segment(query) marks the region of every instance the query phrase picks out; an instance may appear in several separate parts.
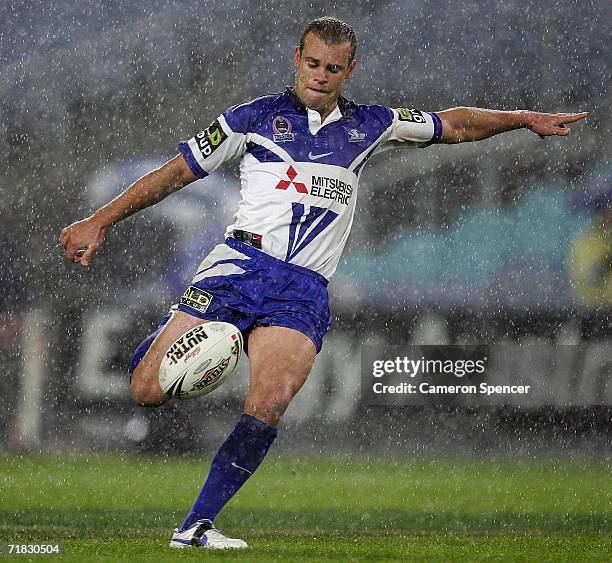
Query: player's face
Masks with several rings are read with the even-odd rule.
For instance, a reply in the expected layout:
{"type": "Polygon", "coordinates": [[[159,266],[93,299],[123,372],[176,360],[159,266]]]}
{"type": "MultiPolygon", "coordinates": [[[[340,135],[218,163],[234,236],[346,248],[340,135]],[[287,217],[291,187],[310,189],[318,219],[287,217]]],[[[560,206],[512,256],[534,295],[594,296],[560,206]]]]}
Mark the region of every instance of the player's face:
{"type": "Polygon", "coordinates": [[[354,60],[349,63],[351,48],[348,42],[337,45],[326,45],[316,34],[310,33],[305,37],[303,50],[295,49],[294,60],[296,69],[295,92],[304,105],[320,112],[322,120],[333,110],[346,80],[352,74],[355,64],[354,60]]]}

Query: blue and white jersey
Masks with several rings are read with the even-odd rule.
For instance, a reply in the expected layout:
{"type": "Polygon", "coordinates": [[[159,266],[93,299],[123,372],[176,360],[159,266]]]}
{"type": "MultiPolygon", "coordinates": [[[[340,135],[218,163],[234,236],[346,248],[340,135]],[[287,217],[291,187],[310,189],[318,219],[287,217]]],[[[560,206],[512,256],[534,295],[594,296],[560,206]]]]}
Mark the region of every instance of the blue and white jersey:
{"type": "Polygon", "coordinates": [[[436,113],[403,108],[393,109],[380,105],[358,105],[341,97],[332,113],[322,123],[318,112],[305,107],[290,89],[283,93],[267,96],[231,108],[224,112],[206,129],[179,145],[180,151],[196,176],[205,177],[227,160],[240,156],[241,200],[233,224],[228,227],[226,237],[235,229],[262,235],[262,251],[278,259],[310,269],[329,279],[335,271],[350,232],[354,214],[359,178],[367,159],[381,150],[394,147],[425,147],[439,139],[442,132],[441,120],[436,113]]]}

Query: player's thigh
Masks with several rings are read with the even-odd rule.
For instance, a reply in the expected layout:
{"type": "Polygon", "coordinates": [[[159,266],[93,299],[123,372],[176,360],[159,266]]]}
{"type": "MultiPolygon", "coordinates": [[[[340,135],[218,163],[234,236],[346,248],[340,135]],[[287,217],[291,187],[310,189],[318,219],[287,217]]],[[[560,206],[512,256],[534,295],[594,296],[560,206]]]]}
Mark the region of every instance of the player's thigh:
{"type": "Polygon", "coordinates": [[[250,372],[250,383],[245,405],[245,412],[272,425],[277,425],[289,403],[305,382],[309,374],[316,355],[315,345],[309,337],[294,329],[277,326],[256,327],[251,333],[248,341],[250,372]]]}
{"type": "Polygon", "coordinates": [[[159,370],[162,359],[172,344],[183,334],[190,329],[208,321],[196,317],[181,311],[175,311],[153,342],[134,370],[131,381],[132,394],[135,400],[142,404],[160,404],[169,398],[161,389],[159,383],[159,370]]]}

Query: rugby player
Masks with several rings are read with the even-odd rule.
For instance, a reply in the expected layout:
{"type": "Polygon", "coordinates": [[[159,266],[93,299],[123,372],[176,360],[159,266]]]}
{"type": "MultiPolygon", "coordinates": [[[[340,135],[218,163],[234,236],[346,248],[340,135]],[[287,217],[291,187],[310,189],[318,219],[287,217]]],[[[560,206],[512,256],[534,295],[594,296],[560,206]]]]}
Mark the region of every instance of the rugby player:
{"type": "Polygon", "coordinates": [[[390,147],[426,147],[431,144],[474,141],[524,127],[542,136],[571,134],[566,124],[585,118],[586,113],[551,114],[528,111],[500,111],[461,107],[434,112],[403,108],[394,109],[381,105],[359,105],[340,96],[344,85],[355,69],[356,36],[350,26],[336,19],[324,17],[308,23],[293,56],[296,70],[294,86],[281,93],[265,96],[226,110],[203,131],[179,144],[180,154],[128,187],[123,193],[89,217],[62,229],[60,240],[70,261],[89,267],[109,227],[136,212],[154,204],[237,156],[241,158],[241,199],[234,223],[227,230],[223,241],[200,263],[191,285],[175,308],[137,349],[130,367],[132,397],[141,406],[156,407],[168,400],[158,381],[159,364],[172,343],[187,330],[212,319],[233,323],[242,331],[249,350],[250,383],[242,416],[214,456],[206,481],[190,512],[171,538],[171,547],[245,548],[245,541],[224,536],[214,526],[214,518],[261,463],[277,435],[277,427],[286,408],[305,381],[331,321],[326,285],[336,268],[351,228],[359,178],[368,157],[390,147]]]}

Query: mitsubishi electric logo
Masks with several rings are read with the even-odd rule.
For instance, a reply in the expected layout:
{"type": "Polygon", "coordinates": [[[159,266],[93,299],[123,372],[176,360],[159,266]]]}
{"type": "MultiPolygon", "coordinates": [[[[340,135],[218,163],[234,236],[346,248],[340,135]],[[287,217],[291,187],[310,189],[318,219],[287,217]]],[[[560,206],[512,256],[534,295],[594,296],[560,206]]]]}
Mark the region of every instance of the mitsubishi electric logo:
{"type": "Polygon", "coordinates": [[[293,167],[294,166],[289,166],[287,173],[289,180],[282,180],[277,184],[276,189],[280,189],[285,190],[293,184],[297,192],[302,193],[309,193],[304,183],[294,182],[294,180],[297,176],[297,173],[293,167]]]}
{"type": "Polygon", "coordinates": [[[336,177],[332,177],[311,175],[311,180],[310,187],[303,183],[294,181],[299,176],[293,166],[290,165],[286,173],[288,180],[280,180],[274,189],[278,189],[286,190],[292,185],[297,192],[334,201],[344,205],[348,205],[353,192],[352,185],[345,182],[336,177]]]}

